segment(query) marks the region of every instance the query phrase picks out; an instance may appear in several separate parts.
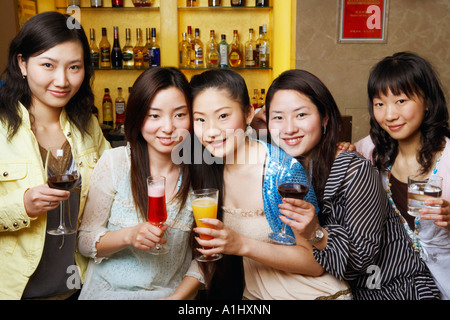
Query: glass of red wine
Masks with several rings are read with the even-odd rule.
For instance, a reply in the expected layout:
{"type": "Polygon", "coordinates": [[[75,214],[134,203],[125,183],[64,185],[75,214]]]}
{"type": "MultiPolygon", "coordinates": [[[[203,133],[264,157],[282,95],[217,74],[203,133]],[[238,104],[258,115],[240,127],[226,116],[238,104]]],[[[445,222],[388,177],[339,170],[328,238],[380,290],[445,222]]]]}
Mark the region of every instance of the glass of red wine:
{"type": "MultiPolygon", "coordinates": [[[[286,153],[280,166],[277,176],[277,186],[278,192],[282,198],[291,198],[303,200],[303,199],[307,194],[311,186],[312,170],[312,160],[301,159],[301,162],[286,153]]],[[[283,224],[280,232],[269,233],[269,238],[274,242],[285,245],[295,245],[296,243],[295,238],[286,233],[286,224],[283,224]]]]}
{"type": "MultiPolygon", "coordinates": [[[[47,185],[51,188],[70,191],[76,184],[78,180],[78,171],[72,156],[70,149],[56,148],[49,148],[47,154],[45,165],[45,168],[47,176],[47,185]]],[[[65,218],[64,201],[60,201],[60,219],[58,228],[48,229],[46,233],[53,235],[67,235],[76,233],[76,226],[66,225],[65,218]]],[[[70,216],[70,210],[68,212],[70,216]]],[[[70,218],[69,223],[70,225],[70,218]]]]}
{"type": "MultiPolygon", "coordinates": [[[[166,178],[163,176],[150,176],[147,178],[148,192],[148,221],[152,224],[156,226],[161,227],[167,219],[167,214],[165,194],[165,190],[166,178]]],[[[165,254],[169,252],[169,247],[166,245],[162,245],[158,243],[150,251],[151,254],[159,255],[160,254],[165,254]]]]}

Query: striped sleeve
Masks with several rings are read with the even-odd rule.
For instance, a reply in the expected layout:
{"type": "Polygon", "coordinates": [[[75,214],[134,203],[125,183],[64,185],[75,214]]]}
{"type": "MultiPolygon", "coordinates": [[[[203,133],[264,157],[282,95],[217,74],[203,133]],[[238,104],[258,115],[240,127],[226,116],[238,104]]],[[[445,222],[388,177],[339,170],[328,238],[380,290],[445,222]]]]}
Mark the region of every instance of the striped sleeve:
{"type": "Polygon", "coordinates": [[[368,161],[352,161],[353,157],[346,156],[335,162],[326,186],[324,196],[324,213],[328,213],[325,227],[329,233],[327,247],[322,251],[315,250],[316,260],[339,279],[356,280],[370,265],[374,264],[374,259],[379,253],[382,234],[386,211],[380,199],[384,199],[379,192],[384,192],[379,186],[377,173],[368,161]]]}

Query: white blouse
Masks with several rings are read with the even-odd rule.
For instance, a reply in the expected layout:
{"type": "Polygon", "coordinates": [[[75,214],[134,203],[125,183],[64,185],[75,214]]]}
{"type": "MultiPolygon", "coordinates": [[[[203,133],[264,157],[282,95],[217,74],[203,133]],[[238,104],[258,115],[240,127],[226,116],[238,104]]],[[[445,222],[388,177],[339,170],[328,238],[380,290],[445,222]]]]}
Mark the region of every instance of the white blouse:
{"type": "Polygon", "coordinates": [[[89,193],[78,238],[78,246],[81,253],[86,256],[91,258],[87,269],[85,282],[79,299],[157,299],[172,294],[186,275],[194,277],[205,283],[196,261],[192,259],[192,249],[189,244],[193,222],[193,212],[188,198],[185,206],[179,213],[179,206],[177,200],[172,200],[167,203],[167,211],[168,217],[165,224],[169,226],[164,235],[170,248],[169,254],[161,255],[153,255],[146,251],[139,250],[131,246],[124,249],[106,258],[97,258],[96,244],[103,235],[107,232],[129,227],[144,222],[134,205],[131,189],[130,164],[130,147],[126,146],[105,151],[94,169],[90,185],[89,193]]]}

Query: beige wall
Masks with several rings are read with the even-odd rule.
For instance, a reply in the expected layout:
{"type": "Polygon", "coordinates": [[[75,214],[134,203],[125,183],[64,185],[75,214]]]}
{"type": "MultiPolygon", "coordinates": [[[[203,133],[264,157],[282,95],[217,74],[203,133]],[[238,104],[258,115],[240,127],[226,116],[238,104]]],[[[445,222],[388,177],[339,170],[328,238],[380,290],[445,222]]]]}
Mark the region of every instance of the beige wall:
{"type": "Polygon", "coordinates": [[[0,74],[6,68],[8,60],[8,56],[9,46],[11,41],[15,36],[17,32],[18,28],[17,9],[17,5],[15,0],[1,0],[0,3],[0,74]]]}
{"type": "Polygon", "coordinates": [[[320,78],[328,87],[334,96],[342,114],[352,115],[353,119],[352,141],[356,141],[368,134],[369,125],[366,101],[366,85],[369,72],[372,66],[382,58],[399,51],[412,51],[428,59],[439,73],[448,102],[450,102],[450,0],[390,0],[386,44],[337,44],[338,16],[339,0],[297,0],[297,39],[296,67],[310,71],[320,78]]]}

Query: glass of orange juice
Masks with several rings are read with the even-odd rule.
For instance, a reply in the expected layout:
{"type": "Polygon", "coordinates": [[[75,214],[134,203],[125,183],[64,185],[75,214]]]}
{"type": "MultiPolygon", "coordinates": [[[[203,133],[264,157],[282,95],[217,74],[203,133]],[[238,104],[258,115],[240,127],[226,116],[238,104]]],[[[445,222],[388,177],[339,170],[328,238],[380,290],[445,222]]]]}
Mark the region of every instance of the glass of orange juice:
{"type": "MultiPolygon", "coordinates": [[[[215,219],[217,218],[218,194],[218,190],[210,188],[211,189],[201,189],[195,190],[190,193],[190,198],[193,211],[196,222],[197,227],[208,228],[213,228],[215,227],[201,222],[200,220],[204,218],[208,218],[215,219]]],[[[216,261],[222,258],[222,254],[218,253],[219,254],[206,255],[202,254],[201,256],[196,257],[196,260],[202,262],[216,261]]],[[[200,235],[200,239],[205,240],[210,240],[214,238],[207,235],[200,235]]],[[[207,246],[203,248],[208,249],[207,246]]]]}

